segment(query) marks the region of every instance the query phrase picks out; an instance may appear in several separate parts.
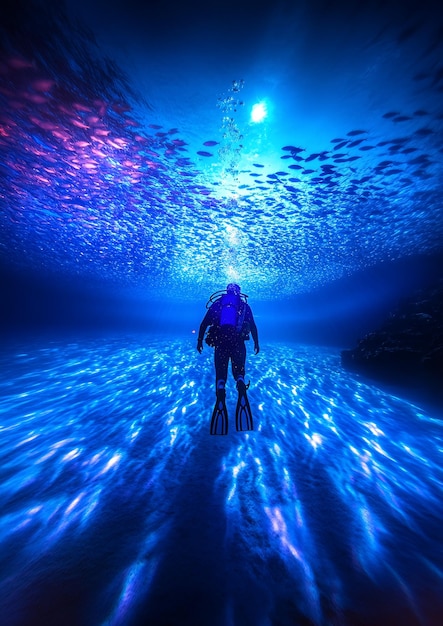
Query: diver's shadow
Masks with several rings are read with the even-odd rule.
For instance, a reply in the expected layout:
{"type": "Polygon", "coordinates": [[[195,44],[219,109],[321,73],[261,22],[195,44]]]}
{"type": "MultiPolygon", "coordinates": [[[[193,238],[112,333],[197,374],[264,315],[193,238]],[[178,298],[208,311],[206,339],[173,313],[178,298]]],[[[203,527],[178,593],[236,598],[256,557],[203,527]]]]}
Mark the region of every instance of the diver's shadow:
{"type": "Polygon", "coordinates": [[[161,550],[162,555],[146,599],[139,604],[134,624],[156,626],[188,625],[199,626],[222,626],[225,622],[225,608],[228,591],[228,565],[225,553],[225,538],[227,522],[223,491],[217,487],[223,458],[235,443],[231,437],[214,437],[209,434],[209,414],[207,423],[199,435],[199,442],[193,449],[180,477],[181,488],[176,491],[176,497],[168,506],[172,513],[169,530],[161,550]]]}

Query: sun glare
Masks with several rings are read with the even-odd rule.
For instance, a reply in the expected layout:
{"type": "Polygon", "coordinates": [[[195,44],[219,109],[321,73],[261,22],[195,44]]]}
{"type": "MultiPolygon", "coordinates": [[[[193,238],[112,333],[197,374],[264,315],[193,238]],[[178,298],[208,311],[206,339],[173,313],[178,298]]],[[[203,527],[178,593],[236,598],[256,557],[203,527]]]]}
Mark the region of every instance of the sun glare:
{"type": "Polygon", "coordinates": [[[264,102],[260,102],[253,105],[251,113],[251,121],[255,123],[258,123],[263,121],[267,115],[267,108],[265,103],[264,102]]]}

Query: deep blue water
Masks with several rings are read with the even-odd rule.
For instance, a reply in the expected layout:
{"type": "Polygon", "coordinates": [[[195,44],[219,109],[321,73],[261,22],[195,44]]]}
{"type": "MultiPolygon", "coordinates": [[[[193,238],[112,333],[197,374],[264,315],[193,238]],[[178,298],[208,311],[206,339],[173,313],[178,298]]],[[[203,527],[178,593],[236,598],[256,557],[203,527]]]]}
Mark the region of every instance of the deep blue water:
{"type": "MultiPolygon", "coordinates": [[[[209,421],[213,403],[212,350],[196,353],[193,340],[167,341],[146,336],[35,342],[6,349],[2,355],[1,424],[0,608],[8,626],[47,624],[251,625],[338,624],[353,626],[382,624],[436,626],[441,623],[443,561],[441,549],[443,426],[440,417],[343,371],[336,350],[283,344],[263,345],[259,355],[248,355],[249,398],[255,415],[256,431],[236,434],[232,424],[228,437],[209,437],[209,421]]],[[[233,415],[236,389],[232,380],[228,384],[228,411],[233,415]]]]}
{"type": "MultiPolygon", "coordinates": [[[[0,453],[0,621],[8,626],[70,625],[235,626],[439,626],[443,622],[442,445],[441,410],[424,403],[421,398],[385,388],[342,369],[339,352],[379,325],[402,298],[441,276],[443,245],[442,173],[443,135],[443,22],[439,1],[351,0],[141,2],[137,0],[3,0],[0,27],[0,453]],[[213,396],[212,353],[195,351],[195,333],[209,295],[234,279],[250,297],[263,349],[247,361],[256,430],[251,434],[208,435],[213,396]],[[258,103],[267,114],[260,122],[251,117],[258,103]]],[[[231,417],[236,403],[232,381],[227,397],[231,417]]]]}
{"type": "Polygon", "coordinates": [[[414,255],[441,253],[443,236],[442,193],[442,22],[438,2],[398,2],[329,3],[321,0],[271,3],[227,0],[223,5],[203,2],[154,4],[122,0],[54,3],[43,0],[25,0],[20,4],[7,0],[0,36],[0,122],[1,230],[0,261],[27,271],[112,286],[123,293],[156,294],[175,300],[201,300],[231,280],[239,280],[244,291],[258,300],[290,298],[366,269],[414,255]],[[259,123],[250,116],[255,104],[263,103],[269,114],[259,123]]]}

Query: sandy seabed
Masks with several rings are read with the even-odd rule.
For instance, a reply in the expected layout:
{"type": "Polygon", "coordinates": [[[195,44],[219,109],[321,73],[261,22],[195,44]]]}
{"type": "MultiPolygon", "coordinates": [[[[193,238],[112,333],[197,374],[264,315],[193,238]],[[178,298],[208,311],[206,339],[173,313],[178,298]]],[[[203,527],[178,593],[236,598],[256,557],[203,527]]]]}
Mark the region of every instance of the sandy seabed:
{"type": "MultiPolygon", "coordinates": [[[[196,353],[193,339],[167,341],[142,336],[44,342],[7,346],[1,358],[0,412],[0,612],[6,625],[139,626],[376,626],[439,626],[443,619],[443,488],[443,421],[418,406],[390,394],[343,370],[338,351],[307,346],[264,345],[259,355],[248,354],[249,397],[255,420],[255,431],[237,434],[231,418],[228,437],[210,437],[209,422],[214,399],[211,349],[196,353]]],[[[227,407],[233,419],[237,393],[232,379],[228,382],[227,407]]]]}

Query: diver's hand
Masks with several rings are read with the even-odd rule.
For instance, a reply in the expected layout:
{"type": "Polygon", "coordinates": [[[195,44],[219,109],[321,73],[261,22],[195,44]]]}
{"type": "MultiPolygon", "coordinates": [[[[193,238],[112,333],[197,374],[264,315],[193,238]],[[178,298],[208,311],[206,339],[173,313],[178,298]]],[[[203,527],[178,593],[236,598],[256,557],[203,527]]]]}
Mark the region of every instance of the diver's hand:
{"type": "Polygon", "coordinates": [[[197,345],[197,350],[201,355],[203,348],[203,344],[202,340],[198,340],[197,345]]]}
{"type": "Polygon", "coordinates": [[[260,352],[260,348],[258,343],[257,342],[254,346],[254,352],[256,355],[260,352]]]}

